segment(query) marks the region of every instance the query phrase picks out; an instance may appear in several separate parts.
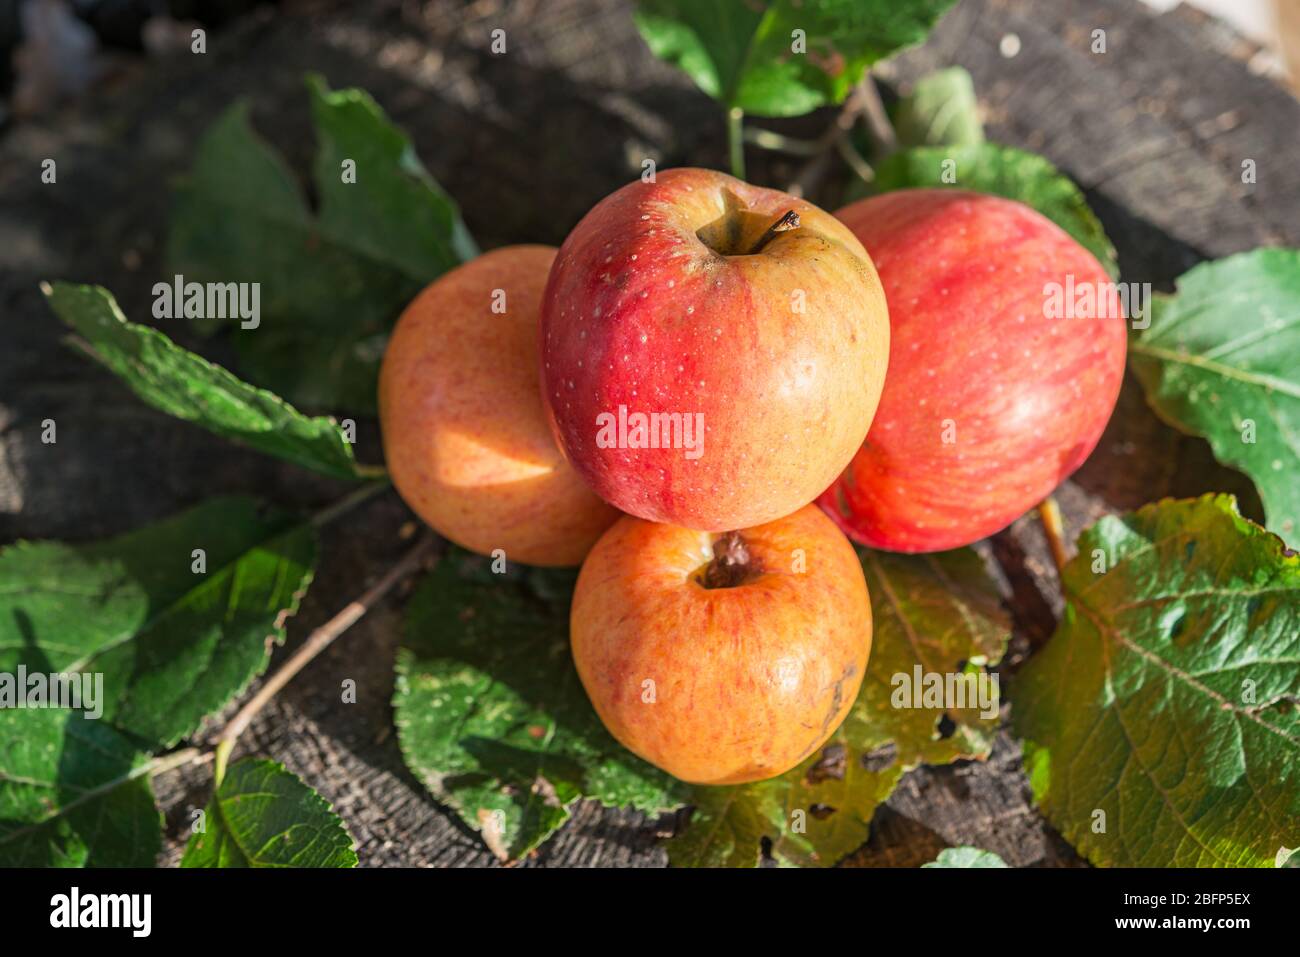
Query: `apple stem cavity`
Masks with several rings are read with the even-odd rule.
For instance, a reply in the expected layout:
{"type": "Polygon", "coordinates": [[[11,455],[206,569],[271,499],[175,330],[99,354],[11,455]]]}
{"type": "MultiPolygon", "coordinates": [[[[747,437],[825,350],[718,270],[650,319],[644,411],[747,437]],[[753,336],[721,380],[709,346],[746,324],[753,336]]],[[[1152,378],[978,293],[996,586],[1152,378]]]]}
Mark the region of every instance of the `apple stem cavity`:
{"type": "Polygon", "coordinates": [[[799,228],[801,224],[800,218],[797,212],[792,209],[787,211],[763,233],[748,252],[747,255],[753,255],[758,253],[770,243],[773,238],[780,233],[785,232],[799,228]]]}
{"type": "Polygon", "coordinates": [[[760,563],[752,556],[744,539],[738,531],[731,531],[723,534],[712,544],[713,557],[696,578],[703,587],[710,589],[736,587],[755,579],[762,571],[760,563]]]}

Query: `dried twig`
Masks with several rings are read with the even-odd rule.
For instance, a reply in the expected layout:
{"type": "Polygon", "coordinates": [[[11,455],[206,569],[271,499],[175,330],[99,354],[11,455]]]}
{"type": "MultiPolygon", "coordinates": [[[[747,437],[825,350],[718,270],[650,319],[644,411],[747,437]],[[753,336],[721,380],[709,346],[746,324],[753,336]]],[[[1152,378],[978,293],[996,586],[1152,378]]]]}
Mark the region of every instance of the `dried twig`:
{"type": "Polygon", "coordinates": [[[351,602],[327,622],[313,631],[306,641],[261,687],[225,727],[218,740],[214,776],[218,786],[223,778],[229,756],[239,736],[260,711],[296,674],[372,608],[393,588],[420,567],[431,554],[435,538],[427,534],[378,580],[358,598],[351,602]]]}
{"type": "Polygon", "coordinates": [[[863,119],[886,153],[897,147],[897,143],[875,86],[868,72],[854,88],[844,103],[834,122],[816,142],[818,150],[799,171],[786,191],[801,197],[812,192],[825,174],[831,155],[837,153],[843,157],[857,175],[868,181],[874,178],[874,172],[868,163],[853,148],[848,138],[859,119],[863,119]],[[846,148],[854,157],[850,161],[846,148]]]}

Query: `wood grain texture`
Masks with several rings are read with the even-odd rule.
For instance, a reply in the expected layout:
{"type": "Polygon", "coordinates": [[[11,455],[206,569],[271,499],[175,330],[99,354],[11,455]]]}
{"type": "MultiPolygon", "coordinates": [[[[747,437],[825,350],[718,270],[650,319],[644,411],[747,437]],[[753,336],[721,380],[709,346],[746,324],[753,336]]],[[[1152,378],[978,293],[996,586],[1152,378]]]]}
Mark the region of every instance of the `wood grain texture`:
{"type": "MultiPolygon", "coordinates": [[[[0,294],[8,329],[0,359],[0,537],[94,539],[156,520],[217,492],[247,491],[281,504],[319,507],[342,495],[345,486],[237,448],[145,408],[110,376],[58,344],[63,331],[42,303],[36,282],[47,277],[99,282],[112,288],[130,318],[148,319],[151,285],[165,276],[161,255],[168,207],[167,181],[186,170],[199,135],[234,96],[251,95],[256,124],[304,170],[312,150],[302,72],[317,69],[335,85],[365,86],[410,134],[427,166],[462,206],[470,228],[485,248],[518,241],[558,244],[590,204],[639,173],[643,156],[664,164],[725,166],[723,122],[711,101],[645,50],[622,3],[579,0],[462,5],[374,0],[368,4],[296,3],[276,18],[251,17],[213,37],[209,53],[143,68],[79,107],[9,130],[0,143],[0,294]],[[58,159],[58,185],[35,186],[45,157],[58,159]],[[58,422],[58,443],[44,446],[38,437],[43,418],[58,422]],[[489,33],[505,28],[510,53],[492,56],[489,33]]],[[[1125,278],[1164,287],[1195,262],[1264,244],[1300,243],[1300,105],[1283,89],[1244,66],[1252,50],[1216,23],[1179,9],[1159,17],[1129,0],[963,0],[924,46],[898,57],[883,74],[899,90],[931,68],[957,62],[972,72],[991,138],[1044,153],[1081,184],[1119,251],[1125,278]],[[1007,32],[1020,37],[1020,53],[1009,60],[998,49],[1007,32]],[[1088,50],[1094,28],[1107,30],[1107,54],[1088,50]],[[1241,183],[1241,160],[1256,161],[1257,184],[1241,183]]],[[[365,619],[293,682],[242,738],[240,752],[281,760],[331,801],[356,837],[363,866],[474,866],[494,863],[479,840],[438,807],[401,763],[389,705],[401,599],[365,619]],[[358,704],[340,704],[340,682],[357,681],[358,704]]],[[[946,845],[974,844],[1024,866],[1079,863],[1031,806],[1015,743],[1003,737],[989,762],[913,771],[876,816],[871,840],[850,862],[864,866],[920,864],[946,845]]],[[[1100,515],[1158,498],[1218,489],[1243,493],[1247,513],[1260,507],[1243,478],[1216,465],[1203,442],[1182,437],[1158,423],[1131,380],[1097,452],[1059,495],[1070,536],[1100,515]]],[[[409,514],[391,493],[327,531],[317,582],[288,631],[290,648],[398,558],[409,514]]],[[[1034,518],[1023,518],[982,547],[998,564],[1017,628],[1005,671],[1048,635],[1060,606],[1050,558],[1034,518]]],[[[661,866],[667,861],[654,836],[679,820],[586,807],[524,866],[661,866]]],[[[176,863],[188,834],[189,811],[207,799],[208,769],[196,766],[157,782],[168,828],[164,863],[176,863]]],[[[750,151],[751,177],[759,183],[789,183],[798,164],[750,151]]],[[[226,343],[196,341],[177,323],[164,330],[219,362],[232,360],[226,343]]],[[[768,125],[796,135],[816,135],[834,113],[768,125]]],[[[379,461],[376,423],[359,422],[359,459],[379,461]]],[[[834,203],[832,179],[812,198],[834,203]]]]}

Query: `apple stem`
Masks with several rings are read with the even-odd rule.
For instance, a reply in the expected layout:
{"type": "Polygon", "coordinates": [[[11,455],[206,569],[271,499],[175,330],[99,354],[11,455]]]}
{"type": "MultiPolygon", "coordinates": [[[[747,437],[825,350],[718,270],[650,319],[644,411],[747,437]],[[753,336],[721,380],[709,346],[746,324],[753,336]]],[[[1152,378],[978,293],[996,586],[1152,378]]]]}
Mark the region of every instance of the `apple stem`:
{"type": "Polygon", "coordinates": [[[763,233],[747,254],[751,255],[758,254],[777,234],[799,228],[801,224],[800,218],[797,212],[792,209],[787,211],[763,233]]]}
{"type": "Polygon", "coordinates": [[[700,583],[706,588],[726,588],[738,586],[756,576],[761,569],[750,553],[747,545],[740,533],[736,531],[730,531],[723,534],[713,545],[713,559],[705,568],[700,577],[700,583]]]}

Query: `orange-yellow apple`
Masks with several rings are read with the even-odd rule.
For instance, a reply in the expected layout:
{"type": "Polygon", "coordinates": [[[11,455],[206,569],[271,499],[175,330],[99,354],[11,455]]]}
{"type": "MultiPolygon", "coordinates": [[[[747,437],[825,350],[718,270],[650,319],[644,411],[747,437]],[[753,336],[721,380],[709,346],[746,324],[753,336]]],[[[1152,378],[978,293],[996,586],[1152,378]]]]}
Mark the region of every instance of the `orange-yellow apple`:
{"type": "Polygon", "coordinates": [[[571,610],[571,642],[578,673],[595,709],[614,737],[630,750],[685,782],[731,784],[766,779],[790,770],[822,745],[847,715],[862,682],[871,645],[872,621],[868,592],[860,562],[846,537],[812,504],[774,522],[721,535],[623,517],[597,542],[580,571],[571,610]]]}
{"type": "Polygon", "coordinates": [[[541,327],[542,383],[557,437],[574,467],[602,497],[624,511],[654,521],[714,532],[770,522],[811,502],[847,464],[866,434],[880,395],[889,351],[886,303],[871,260],[849,229],[813,204],[709,170],[684,168],[659,172],[654,182],[635,181],[602,200],[578,223],[561,248],[547,284],[541,327]]]}
{"type": "Polygon", "coordinates": [[[994,196],[949,189],[915,189],[889,193],[853,204],[836,213],[870,250],[889,300],[892,333],[889,375],[877,413],[861,451],[820,501],[851,538],[873,547],[910,553],[956,548],[999,531],[1042,500],[1086,459],[1099,440],[1116,403],[1125,366],[1126,326],[1118,291],[1099,262],[1061,228],[1026,205],[994,196]]]}
{"type": "Polygon", "coordinates": [[[538,392],[537,325],[542,293],[555,250],[544,246],[513,246],[492,251],[443,275],[421,292],[400,317],[388,345],[380,372],[379,405],[385,460],[395,486],[408,505],[442,536],[484,555],[501,548],[507,559],[535,565],[577,565],[618,513],[592,493],[563,458],[552,437],[538,392]]]}

